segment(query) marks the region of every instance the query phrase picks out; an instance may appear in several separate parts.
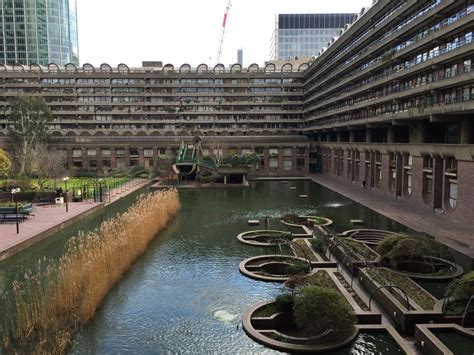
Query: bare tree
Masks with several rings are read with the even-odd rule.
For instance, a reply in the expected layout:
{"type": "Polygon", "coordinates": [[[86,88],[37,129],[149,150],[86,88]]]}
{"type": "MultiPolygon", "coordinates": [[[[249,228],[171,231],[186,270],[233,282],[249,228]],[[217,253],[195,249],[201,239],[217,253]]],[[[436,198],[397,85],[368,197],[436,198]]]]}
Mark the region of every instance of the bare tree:
{"type": "Polygon", "coordinates": [[[66,155],[61,151],[51,150],[44,144],[37,144],[31,151],[29,155],[31,164],[31,173],[37,177],[40,189],[42,189],[48,180],[54,178],[55,182],[54,184],[56,187],[56,179],[62,177],[66,171],[66,155]]]}
{"type": "Polygon", "coordinates": [[[208,147],[209,153],[209,157],[214,163],[216,167],[218,167],[222,164],[223,160],[225,157],[222,139],[221,138],[217,136],[216,136],[208,138],[209,142],[206,146],[208,147]]]}
{"type": "Polygon", "coordinates": [[[24,174],[29,153],[36,145],[44,142],[48,134],[48,123],[51,119],[51,113],[46,103],[43,98],[34,96],[19,95],[12,100],[10,105],[11,109],[11,113],[8,117],[9,125],[9,136],[12,147],[20,167],[19,173],[24,174]]]}

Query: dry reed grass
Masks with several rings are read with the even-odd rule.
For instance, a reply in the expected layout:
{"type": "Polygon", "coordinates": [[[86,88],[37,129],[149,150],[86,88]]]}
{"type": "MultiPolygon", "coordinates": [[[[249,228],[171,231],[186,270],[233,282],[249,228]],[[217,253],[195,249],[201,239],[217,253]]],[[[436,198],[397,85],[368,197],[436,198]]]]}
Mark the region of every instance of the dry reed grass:
{"type": "Polygon", "coordinates": [[[148,245],[179,211],[180,206],[178,194],[174,188],[143,196],[123,214],[104,222],[98,230],[72,238],[68,243],[67,250],[58,262],[40,260],[37,271],[25,274],[24,282],[13,281],[11,293],[2,297],[7,311],[0,319],[0,330],[3,336],[2,349],[9,353],[65,353],[69,348],[76,329],[90,320],[108,292],[121,278],[140,255],[144,253],[148,245]]]}

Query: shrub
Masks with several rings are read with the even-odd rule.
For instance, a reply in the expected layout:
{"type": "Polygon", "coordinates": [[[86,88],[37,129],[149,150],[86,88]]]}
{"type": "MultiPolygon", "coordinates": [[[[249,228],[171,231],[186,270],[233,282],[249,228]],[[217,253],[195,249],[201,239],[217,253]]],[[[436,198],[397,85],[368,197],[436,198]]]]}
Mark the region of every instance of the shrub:
{"type": "Polygon", "coordinates": [[[281,294],[276,297],[276,307],[277,311],[282,312],[291,312],[293,308],[294,300],[294,296],[291,294],[281,294]]]}
{"type": "Polygon", "coordinates": [[[281,218],[284,222],[292,224],[299,224],[300,222],[299,216],[297,214],[289,213],[288,214],[284,214],[281,218]]]}
{"type": "Polygon", "coordinates": [[[315,251],[321,254],[324,253],[325,244],[324,243],[321,239],[317,238],[313,238],[309,240],[312,246],[315,251]]]}
{"type": "Polygon", "coordinates": [[[450,297],[454,300],[467,300],[474,295],[474,271],[471,271],[460,278],[452,281],[448,286],[446,290],[445,296],[450,297]]]}
{"type": "Polygon", "coordinates": [[[354,325],[356,321],[353,310],[347,301],[341,294],[334,290],[317,286],[307,286],[300,289],[294,298],[293,313],[296,325],[303,334],[307,336],[317,336],[322,334],[328,330],[332,330],[336,332],[345,332],[351,329],[354,325]]]}
{"type": "Polygon", "coordinates": [[[415,237],[401,234],[399,235],[391,236],[386,238],[378,245],[377,250],[381,256],[383,261],[391,263],[400,259],[417,257],[421,258],[425,256],[432,257],[446,258],[449,257],[449,253],[446,247],[439,243],[431,239],[424,237],[415,237]]]}
{"type": "Polygon", "coordinates": [[[287,267],[286,271],[288,275],[306,274],[307,273],[310,271],[310,265],[307,263],[301,262],[297,262],[287,267]]]}

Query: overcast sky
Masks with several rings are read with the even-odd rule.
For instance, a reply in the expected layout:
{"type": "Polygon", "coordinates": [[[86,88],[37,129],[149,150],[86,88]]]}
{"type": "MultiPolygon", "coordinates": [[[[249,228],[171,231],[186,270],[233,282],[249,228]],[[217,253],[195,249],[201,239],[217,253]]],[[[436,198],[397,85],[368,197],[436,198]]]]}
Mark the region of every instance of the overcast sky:
{"type": "MultiPolygon", "coordinates": [[[[89,62],[96,66],[106,62],[114,66],[122,62],[131,66],[140,66],[143,60],[154,60],[179,66],[184,63],[188,63],[195,67],[201,63],[215,64],[223,17],[228,0],[78,0],[79,47],[81,64],[89,62]]],[[[244,65],[247,66],[255,62],[261,65],[264,61],[269,60],[271,38],[275,27],[275,15],[281,13],[312,13],[359,12],[362,8],[372,5],[372,0],[233,0],[226,26],[226,32],[221,62],[227,65],[237,61],[237,49],[242,48],[244,52],[244,65]]]]}

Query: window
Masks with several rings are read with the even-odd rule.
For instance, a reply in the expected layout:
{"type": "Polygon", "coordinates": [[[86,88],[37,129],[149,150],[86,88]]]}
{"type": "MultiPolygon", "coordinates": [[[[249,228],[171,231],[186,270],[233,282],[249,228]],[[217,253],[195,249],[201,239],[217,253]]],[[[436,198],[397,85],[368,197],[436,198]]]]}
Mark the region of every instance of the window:
{"type": "Polygon", "coordinates": [[[72,154],[73,157],[81,157],[82,155],[82,150],[80,149],[73,149],[72,154]]]}
{"type": "Polygon", "coordinates": [[[145,148],[144,151],[144,157],[150,158],[148,157],[153,157],[153,149],[149,148],[145,148]]]}
{"type": "Polygon", "coordinates": [[[284,160],[283,163],[283,170],[287,172],[291,171],[292,169],[292,161],[290,160],[284,160]]]}
{"type": "Polygon", "coordinates": [[[284,148],[283,151],[283,156],[286,157],[291,157],[292,155],[292,148],[284,148]]]}
{"type": "Polygon", "coordinates": [[[109,149],[102,149],[102,156],[105,157],[110,157],[111,155],[111,150],[109,149]]]}
{"type": "Polygon", "coordinates": [[[276,148],[270,148],[269,151],[269,155],[272,156],[277,156],[278,154],[278,149],[276,148]]]}
{"type": "Polygon", "coordinates": [[[96,155],[96,150],[94,149],[88,149],[87,152],[87,156],[90,157],[95,157],[96,155]]]}
{"type": "Polygon", "coordinates": [[[270,158],[269,161],[269,169],[272,171],[276,171],[278,168],[278,159],[276,158],[270,158]]]}

